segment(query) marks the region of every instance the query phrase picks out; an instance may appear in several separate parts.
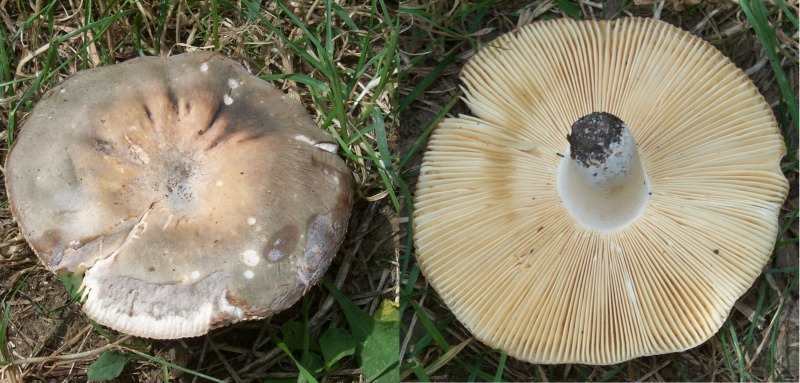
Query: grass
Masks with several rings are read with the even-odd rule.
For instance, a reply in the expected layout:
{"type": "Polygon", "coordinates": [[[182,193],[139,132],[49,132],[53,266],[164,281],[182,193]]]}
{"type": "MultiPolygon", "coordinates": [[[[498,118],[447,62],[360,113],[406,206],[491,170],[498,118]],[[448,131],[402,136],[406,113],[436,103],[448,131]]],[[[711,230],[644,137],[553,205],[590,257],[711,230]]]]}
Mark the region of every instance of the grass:
{"type": "Polygon", "coordinates": [[[785,138],[788,153],[781,166],[792,187],[779,219],[781,226],[772,258],[754,285],[739,301],[718,333],[702,345],[684,352],[640,358],[610,366],[560,365],[533,365],[508,358],[502,350],[490,349],[473,338],[426,283],[414,261],[412,234],[413,208],[407,198],[404,213],[405,240],[402,247],[401,334],[401,377],[408,380],[429,381],[794,381],[798,380],[798,246],[797,227],[798,205],[798,117],[797,91],[798,85],[797,4],[783,1],[767,2],[748,0],[733,4],[679,2],[638,5],[628,1],[589,2],[585,1],[472,1],[455,3],[446,1],[402,2],[399,18],[408,27],[403,34],[398,112],[401,123],[399,171],[413,193],[426,141],[437,123],[443,118],[470,111],[459,99],[462,95],[458,78],[459,69],[474,52],[477,40],[487,41],[526,22],[559,17],[590,18],[611,18],[627,15],[660,18],[708,40],[748,73],[773,109],[785,138]]]}
{"type": "Polygon", "coordinates": [[[356,349],[375,341],[389,345],[386,332],[372,332],[385,325],[393,309],[380,302],[395,299],[398,272],[403,281],[399,311],[402,317],[400,378],[411,380],[511,381],[520,380],[591,380],[595,381],[684,380],[796,381],[798,352],[797,325],[797,167],[797,6],[788,2],[739,1],[741,5],[702,4],[677,8],[659,3],[637,6],[629,1],[404,1],[396,9],[382,1],[176,1],[143,2],[107,0],[76,2],[8,2],[0,12],[0,136],[6,150],[43,93],[77,71],[148,55],[170,55],[197,49],[221,51],[302,102],[322,128],[333,134],[357,182],[357,200],[347,240],[327,277],[327,288],[314,288],[300,304],[272,318],[217,330],[204,337],[175,341],[153,341],[116,334],[88,321],[61,282],[38,264],[11,217],[4,194],[0,203],[0,381],[84,381],[96,360],[105,371],[121,366],[119,381],[226,381],[368,380],[382,373],[366,373],[356,349]],[[787,142],[788,154],[782,166],[794,188],[781,214],[781,227],[773,258],[753,287],[739,302],[715,338],[687,352],[642,358],[611,366],[533,365],[521,362],[475,341],[426,284],[413,259],[412,224],[414,183],[428,136],[443,117],[470,112],[460,100],[458,70],[479,45],[523,21],[559,17],[600,18],[632,14],[659,17],[707,39],[748,72],[774,110],[787,142]],[[398,241],[398,212],[405,229],[398,241]],[[330,357],[331,346],[341,351],[330,357]]]}
{"type": "MultiPolygon", "coordinates": [[[[361,320],[381,326],[396,326],[396,322],[386,321],[383,300],[396,301],[396,225],[401,202],[395,191],[400,177],[392,170],[397,159],[392,142],[397,122],[391,112],[397,81],[398,26],[390,8],[383,0],[361,1],[169,1],[140,2],[123,0],[89,1],[77,2],[8,2],[0,12],[0,135],[5,154],[34,106],[46,91],[79,70],[121,62],[139,56],[166,56],[199,49],[220,51],[303,103],[320,127],[333,135],[356,180],[356,201],[347,237],[326,278],[333,289],[342,290],[345,301],[335,299],[332,290],[316,287],[291,309],[266,320],[246,322],[214,331],[203,337],[172,341],[155,341],[118,335],[88,321],[61,281],[38,264],[12,219],[4,192],[0,213],[0,291],[3,303],[0,327],[0,381],[85,381],[88,374],[111,373],[119,367],[118,381],[311,381],[366,380],[365,371],[371,371],[358,353],[372,332],[356,340],[358,351],[330,354],[331,342],[353,332],[351,319],[353,307],[365,315],[361,320]],[[324,335],[333,328],[338,330],[333,338],[324,335]],[[341,302],[350,302],[350,315],[341,302]]],[[[368,378],[391,379],[391,373],[378,372],[368,378]]]]}

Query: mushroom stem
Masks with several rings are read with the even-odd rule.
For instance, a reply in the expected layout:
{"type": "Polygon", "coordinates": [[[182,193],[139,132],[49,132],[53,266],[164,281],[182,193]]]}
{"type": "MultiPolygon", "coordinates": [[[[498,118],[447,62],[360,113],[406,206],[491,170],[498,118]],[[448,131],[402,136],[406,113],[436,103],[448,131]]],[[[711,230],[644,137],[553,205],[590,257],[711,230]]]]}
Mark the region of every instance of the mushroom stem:
{"type": "Polygon", "coordinates": [[[573,124],[571,134],[567,136],[570,146],[559,166],[557,177],[558,193],[565,206],[574,219],[584,226],[603,232],[613,231],[624,227],[640,215],[648,199],[649,193],[649,183],[644,169],[641,163],[633,136],[624,122],[612,114],[596,112],[583,117],[573,124]]]}

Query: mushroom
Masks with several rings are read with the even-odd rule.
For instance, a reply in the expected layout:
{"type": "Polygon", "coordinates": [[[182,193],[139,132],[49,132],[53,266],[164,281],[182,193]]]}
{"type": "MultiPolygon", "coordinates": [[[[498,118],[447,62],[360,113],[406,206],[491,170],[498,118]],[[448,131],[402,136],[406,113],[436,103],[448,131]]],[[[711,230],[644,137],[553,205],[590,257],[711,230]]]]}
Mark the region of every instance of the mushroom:
{"type": "Polygon", "coordinates": [[[6,160],[7,189],[12,212],[32,249],[48,269],[59,274],[83,275],[84,312],[93,320],[122,332],[150,338],[169,339],[202,335],[214,328],[247,319],[262,318],[290,307],[322,276],[334,257],[346,231],[352,203],[352,175],[336,153],[337,141],[316,126],[302,106],[269,84],[249,74],[242,66],[216,52],[195,52],[165,58],[141,57],[121,64],[82,71],[47,92],[29,116],[6,160]]]}
{"type": "Polygon", "coordinates": [[[772,112],[748,77],[710,44],[666,23],[649,19],[627,18],[614,21],[549,20],[527,25],[488,44],[463,67],[466,102],[475,115],[446,119],[434,130],[425,155],[415,197],[414,236],[419,269],[458,319],[481,341],[516,358],[534,363],[612,364],[642,356],[687,350],[704,342],[721,327],[736,300],[747,291],[771,255],[778,228],[777,216],[789,186],[778,165],[786,150],[772,112]]]}

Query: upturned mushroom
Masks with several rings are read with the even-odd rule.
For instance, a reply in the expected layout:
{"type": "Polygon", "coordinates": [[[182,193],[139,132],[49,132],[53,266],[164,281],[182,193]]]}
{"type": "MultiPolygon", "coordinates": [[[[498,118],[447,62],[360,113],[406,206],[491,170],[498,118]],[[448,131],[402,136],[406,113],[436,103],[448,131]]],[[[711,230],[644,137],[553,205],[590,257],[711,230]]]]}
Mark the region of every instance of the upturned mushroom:
{"type": "Polygon", "coordinates": [[[202,335],[214,328],[246,319],[263,318],[293,305],[323,274],[336,253],[346,231],[352,200],[351,172],[336,153],[336,140],[316,126],[302,106],[269,84],[249,74],[241,65],[215,52],[195,52],[164,58],[142,57],[121,64],[81,71],[45,94],[23,126],[6,162],[7,190],[12,211],[32,249],[48,269],[59,274],[83,274],[84,312],[97,322],[128,334],[163,339],[202,335]]]}
{"type": "Polygon", "coordinates": [[[666,23],[650,19],[628,18],[614,21],[551,20],[530,24],[489,43],[465,65],[462,74],[467,102],[474,115],[446,119],[434,130],[425,155],[415,197],[414,236],[418,263],[423,274],[460,321],[481,341],[531,363],[613,364],[641,356],[681,351],[697,346],[717,332],[737,299],[749,288],[770,257],[778,230],[777,216],[789,186],[778,165],[786,150],[772,111],[748,77],[710,44],[666,23]]]}

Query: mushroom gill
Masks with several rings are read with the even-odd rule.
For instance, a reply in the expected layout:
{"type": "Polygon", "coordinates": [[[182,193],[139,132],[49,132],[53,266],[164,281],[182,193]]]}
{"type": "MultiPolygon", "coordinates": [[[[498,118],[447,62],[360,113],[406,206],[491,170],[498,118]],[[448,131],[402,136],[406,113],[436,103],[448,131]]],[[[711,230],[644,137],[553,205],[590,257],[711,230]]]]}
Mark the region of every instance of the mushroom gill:
{"type": "MultiPolygon", "coordinates": [[[[466,102],[474,115],[443,120],[432,134],[422,166],[414,202],[414,234],[417,261],[425,277],[458,318],[478,339],[519,359],[535,363],[611,364],[642,356],[686,350],[704,342],[720,328],[737,298],[749,288],[771,255],[777,232],[777,216],[789,186],[778,165],[786,150],[772,112],[747,76],[711,45],[671,25],[651,19],[627,18],[613,21],[552,20],[533,23],[493,40],[466,64],[462,72],[466,102]],[[629,130],[639,158],[626,178],[634,198],[616,198],[612,185],[620,179],[593,185],[576,169],[571,183],[558,168],[572,165],[568,135],[583,116],[610,115],[629,130]],[[631,214],[614,222],[603,215],[630,208],[631,214]],[[580,211],[587,203],[599,211],[580,211]]],[[[604,139],[584,144],[603,146],[604,139]]]]}

